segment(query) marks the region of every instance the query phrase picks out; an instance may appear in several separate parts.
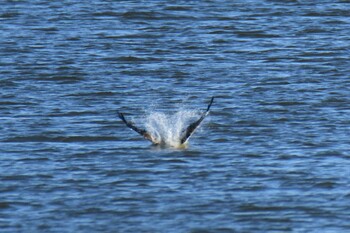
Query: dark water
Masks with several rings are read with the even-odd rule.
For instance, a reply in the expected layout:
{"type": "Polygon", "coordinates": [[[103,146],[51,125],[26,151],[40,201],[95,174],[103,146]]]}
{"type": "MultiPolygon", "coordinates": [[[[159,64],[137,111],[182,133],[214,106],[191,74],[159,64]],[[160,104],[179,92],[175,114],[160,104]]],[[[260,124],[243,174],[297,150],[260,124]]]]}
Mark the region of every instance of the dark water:
{"type": "Polygon", "coordinates": [[[23,1],[1,0],[0,12],[0,232],[276,232],[350,232],[350,78],[350,2],[346,0],[324,1],[285,0],[281,1],[254,0],[222,1],[23,1]],[[143,114],[148,111],[173,111],[184,106],[190,109],[204,109],[211,96],[217,96],[210,116],[191,140],[189,148],[181,150],[155,148],[122,124],[115,114],[118,108],[141,123],[143,114]]]}

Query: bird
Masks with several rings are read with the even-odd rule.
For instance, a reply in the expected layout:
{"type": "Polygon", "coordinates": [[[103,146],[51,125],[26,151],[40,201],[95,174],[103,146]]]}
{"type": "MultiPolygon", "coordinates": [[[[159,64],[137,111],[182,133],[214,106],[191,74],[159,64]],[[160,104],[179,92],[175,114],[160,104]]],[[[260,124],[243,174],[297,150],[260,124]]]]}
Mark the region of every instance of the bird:
{"type": "MultiPolygon", "coordinates": [[[[187,144],[189,139],[205,118],[209,113],[214,100],[214,97],[212,97],[205,111],[201,113],[200,117],[198,119],[191,123],[181,131],[180,136],[175,144],[178,148],[183,147],[187,144]]],[[[150,132],[143,128],[141,128],[137,126],[131,121],[126,120],[125,116],[122,112],[118,111],[117,110],[118,116],[126,126],[133,130],[148,140],[154,145],[167,146],[171,146],[175,145],[169,145],[169,142],[168,142],[161,137],[157,137],[150,132]]]]}

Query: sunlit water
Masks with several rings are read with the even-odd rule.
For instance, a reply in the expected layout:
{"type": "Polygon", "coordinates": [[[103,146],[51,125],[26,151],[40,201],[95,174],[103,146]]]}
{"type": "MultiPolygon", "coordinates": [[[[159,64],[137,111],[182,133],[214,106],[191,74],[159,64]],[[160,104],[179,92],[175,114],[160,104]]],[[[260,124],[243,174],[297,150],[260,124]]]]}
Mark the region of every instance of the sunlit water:
{"type": "Polygon", "coordinates": [[[0,11],[0,232],[259,232],[350,232],[350,127],[349,2],[344,0],[328,1],[269,1],[265,0],[209,1],[18,1],[2,0],[0,11]],[[124,112],[125,116],[170,142],[175,142],[184,126],[204,111],[211,96],[217,97],[209,115],[190,139],[188,147],[183,149],[156,147],[126,126],[117,116],[117,111],[124,112]]]}

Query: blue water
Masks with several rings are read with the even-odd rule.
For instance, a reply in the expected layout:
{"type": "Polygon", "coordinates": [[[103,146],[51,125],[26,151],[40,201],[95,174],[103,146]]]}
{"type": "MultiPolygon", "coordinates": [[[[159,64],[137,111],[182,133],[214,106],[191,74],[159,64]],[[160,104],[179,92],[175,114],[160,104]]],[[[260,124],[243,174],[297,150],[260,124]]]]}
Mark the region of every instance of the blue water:
{"type": "Polygon", "coordinates": [[[350,232],[350,78],[350,29],[350,1],[257,0],[219,1],[92,1],[2,0],[0,10],[0,232],[291,232],[350,232]],[[141,127],[145,125],[145,116],[157,112],[172,114],[180,110],[204,111],[212,95],[216,98],[209,115],[191,138],[186,149],[161,148],[153,146],[139,135],[125,126],[116,115],[120,110],[141,127]]]}

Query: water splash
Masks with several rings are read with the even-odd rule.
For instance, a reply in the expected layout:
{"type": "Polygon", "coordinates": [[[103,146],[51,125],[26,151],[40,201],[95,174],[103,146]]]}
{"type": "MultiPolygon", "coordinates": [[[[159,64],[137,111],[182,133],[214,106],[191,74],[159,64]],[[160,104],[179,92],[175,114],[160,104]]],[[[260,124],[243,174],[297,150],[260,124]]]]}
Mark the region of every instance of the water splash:
{"type": "Polygon", "coordinates": [[[156,140],[159,144],[164,145],[168,145],[172,147],[180,147],[185,146],[181,144],[181,139],[189,125],[200,117],[200,112],[192,110],[180,110],[173,114],[168,114],[161,112],[150,112],[145,118],[145,122],[144,122],[146,129],[156,140]]]}

